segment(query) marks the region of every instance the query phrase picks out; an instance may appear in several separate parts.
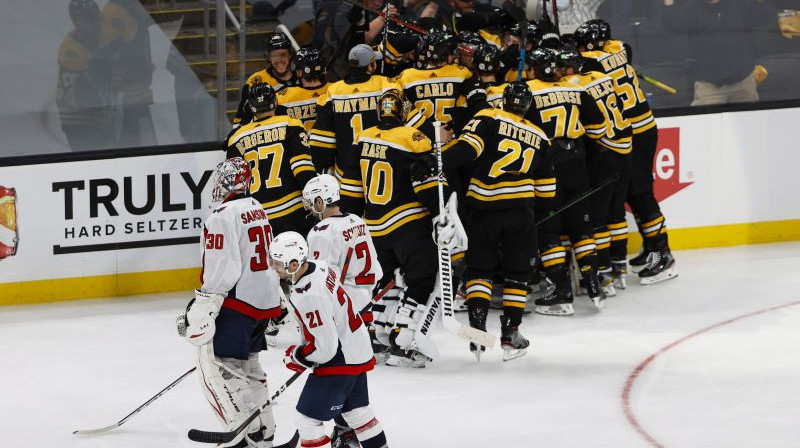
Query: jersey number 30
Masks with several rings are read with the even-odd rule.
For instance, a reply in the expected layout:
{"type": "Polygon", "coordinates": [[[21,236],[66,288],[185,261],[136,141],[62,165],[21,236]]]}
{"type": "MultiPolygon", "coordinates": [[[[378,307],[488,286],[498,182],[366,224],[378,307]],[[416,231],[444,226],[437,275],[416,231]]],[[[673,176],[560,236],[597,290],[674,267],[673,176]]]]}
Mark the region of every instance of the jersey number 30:
{"type": "Polygon", "coordinates": [[[268,257],[269,245],[272,239],[271,226],[269,225],[260,226],[252,227],[248,229],[248,235],[251,242],[256,243],[255,250],[256,255],[250,259],[250,269],[254,272],[266,270],[268,267],[268,257]]]}

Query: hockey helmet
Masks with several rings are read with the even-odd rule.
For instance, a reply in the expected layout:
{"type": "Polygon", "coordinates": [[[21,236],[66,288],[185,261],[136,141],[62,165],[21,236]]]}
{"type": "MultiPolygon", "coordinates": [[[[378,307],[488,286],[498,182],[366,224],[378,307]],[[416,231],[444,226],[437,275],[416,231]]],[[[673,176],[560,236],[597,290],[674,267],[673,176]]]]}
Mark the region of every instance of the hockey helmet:
{"type": "MultiPolygon", "coordinates": [[[[269,255],[272,260],[282,266],[288,272],[289,266],[292,261],[296,261],[301,265],[306,261],[309,249],[306,241],[299,233],[292,231],[287,231],[281,233],[274,237],[269,246],[269,255]]],[[[294,274],[294,272],[289,272],[289,274],[294,274]]]]}
{"type": "Polygon", "coordinates": [[[547,48],[538,48],[527,55],[526,56],[527,62],[534,71],[536,79],[548,82],[558,81],[559,77],[557,69],[557,51],[547,48]]]}
{"type": "Polygon", "coordinates": [[[223,201],[233,194],[238,193],[244,194],[250,186],[252,179],[252,173],[250,164],[240,157],[233,157],[218,164],[214,172],[212,195],[212,202],[218,202],[223,201]]]}
{"type": "Polygon", "coordinates": [[[492,44],[484,43],[478,47],[473,56],[473,69],[480,73],[496,73],[500,68],[501,64],[500,49],[492,44]]]}
{"type": "Polygon", "coordinates": [[[79,26],[94,25],[99,24],[100,20],[100,10],[98,4],[93,0],[71,0],[68,9],[70,18],[77,28],[79,26]]]}
{"type": "Polygon", "coordinates": [[[336,203],[340,200],[340,187],[338,181],[332,176],[328,174],[321,174],[309,180],[304,187],[302,192],[304,209],[311,211],[317,214],[321,214],[321,211],[314,210],[314,203],[316,198],[320,198],[326,206],[336,203]]]}
{"type": "Polygon", "coordinates": [[[284,49],[291,51],[292,47],[291,42],[287,36],[281,32],[275,32],[268,38],[266,50],[268,56],[270,52],[277,50],[284,49]]]}
{"type": "Polygon", "coordinates": [[[458,44],[458,41],[455,35],[449,31],[432,31],[429,35],[427,45],[425,48],[425,56],[428,62],[442,62],[447,63],[449,56],[453,54],[458,44]]]}
{"type": "Polygon", "coordinates": [[[523,81],[515,81],[511,83],[504,89],[502,98],[503,110],[516,114],[520,116],[524,116],[533,101],[533,94],[527,84],[523,81]]]}
{"type": "Polygon", "coordinates": [[[271,85],[267,83],[259,83],[250,87],[248,93],[248,98],[247,102],[253,114],[268,112],[276,109],[277,105],[275,92],[271,85]]]}
{"type": "Polygon", "coordinates": [[[597,26],[600,32],[600,38],[605,41],[611,40],[611,29],[610,25],[606,20],[602,19],[592,19],[588,21],[587,20],[586,24],[593,25],[597,26]]]}
{"type": "Polygon", "coordinates": [[[603,33],[597,24],[591,24],[587,22],[578,27],[573,34],[573,36],[578,45],[590,51],[598,50],[602,50],[605,44],[605,39],[602,38],[603,33]]]}
{"type": "MultiPolygon", "coordinates": [[[[527,42],[532,43],[538,42],[542,37],[542,31],[539,26],[536,22],[527,22],[527,32],[525,36],[527,42]]],[[[511,35],[521,39],[522,35],[521,28],[519,22],[511,27],[510,31],[511,35]]]]}
{"type": "Polygon", "coordinates": [[[292,60],[292,71],[301,71],[301,78],[309,80],[316,80],[324,78],[326,74],[326,68],[321,56],[319,50],[312,48],[301,48],[292,60]]]}
{"type": "Polygon", "coordinates": [[[574,47],[565,47],[557,51],[557,67],[563,71],[568,68],[572,68],[575,73],[582,73],[583,59],[580,53],[574,47]]]}
{"type": "Polygon", "coordinates": [[[404,124],[410,109],[410,103],[406,98],[402,90],[398,87],[393,87],[382,94],[378,102],[378,118],[381,123],[398,124],[404,124]]]}

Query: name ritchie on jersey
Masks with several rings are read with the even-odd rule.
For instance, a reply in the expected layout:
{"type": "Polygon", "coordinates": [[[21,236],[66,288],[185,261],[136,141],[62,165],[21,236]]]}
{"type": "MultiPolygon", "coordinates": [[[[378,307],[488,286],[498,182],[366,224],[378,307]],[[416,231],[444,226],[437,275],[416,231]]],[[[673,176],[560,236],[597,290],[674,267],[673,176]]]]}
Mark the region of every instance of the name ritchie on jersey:
{"type": "Polygon", "coordinates": [[[275,128],[262,130],[243,137],[236,144],[236,146],[242,155],[247,150],[253,147],[262,145],[276,141],[284,141],[286,138],[286,127],[282,126],[275,128]]]}
{"type": "Polygon", "coordinates": [[[524,143],[536,149],[540,149],[542,138],[538,135],[526,130],[509,124],[503,121],[500,121],[498,130],[499,134],[524,143]]]}

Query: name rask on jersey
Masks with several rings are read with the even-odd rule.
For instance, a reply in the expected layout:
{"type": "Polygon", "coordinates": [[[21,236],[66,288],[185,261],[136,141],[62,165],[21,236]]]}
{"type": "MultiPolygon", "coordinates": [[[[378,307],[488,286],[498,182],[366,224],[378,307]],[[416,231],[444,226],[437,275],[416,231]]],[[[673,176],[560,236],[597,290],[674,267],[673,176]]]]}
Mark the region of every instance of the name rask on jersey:
{"type": "Polygon", "coordinates": [[[499,121],[498,132],[499,134],[524,143],[536,149],[541,148],[542,137],[536,133],[513,125],[505,121],[501,120],[499,121]]]}
{"type": "Polygon", "coordinates": [[[361,156],[366,157],[382,159],[386,159],[386,152],[389,146],[375,143],[364,142],[361,152],[361,156]]]}
{"type": "Polygon", "coordinates": [[[259,129],[250,134],[239,137],[242,138],[235,145],[243,155],[248,149],[277,141],[283,142],[286,138],[286,127],[286,125],[263,129],[259,129]]]}
{"type": "Polygon", "coordinates": [[[580,92],[573,90],[561,91],[555,90],[557,91],[545,92],[539,91],[534,93],[535,108],[539,109],[556,105],[562,105],[565,103],[580,105],[581,101],[580,92]]]}

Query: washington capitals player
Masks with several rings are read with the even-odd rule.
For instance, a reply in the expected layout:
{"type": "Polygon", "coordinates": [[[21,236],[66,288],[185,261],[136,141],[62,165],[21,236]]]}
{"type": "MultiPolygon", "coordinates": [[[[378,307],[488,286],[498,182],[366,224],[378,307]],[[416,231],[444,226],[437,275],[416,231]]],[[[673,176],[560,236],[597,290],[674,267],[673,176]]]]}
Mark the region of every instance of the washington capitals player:
{"type": "MultiPolygon", "coordinates": [[[[269,266],[268,250],[272,234],[268,219],[260,203],[251,197],[245,196],[252,180],[250,165],[239,156],[219,163],[214,174],[213,201],[222,202],[211,214],[204,225],[202,286],[195,291],[195,298],[188,304],[186,312],[178,317],[179,333],[197,348],[197,366],[205,396],[227,431],[233,430],[255,410],[265,403],[269,397],[266,376],[259,363],[258,353],[266,348],[263,331],[268,319],[276,317],[280,314],[280,291],[278,274],[269,266]]],[[[223,446],[271,448],[275,427],[272,410],[268,407],[250,427],[232,442],[223,446]]]]}
{"type": "Polygon", "coordinates": [[[296,409],[299,413],[298,426],[302,447],[331,447],[331,440],[326,434],[322,423],[340,416],[355,432],[362,448],[387,448],[386,437],[381,426],[370,408],[366,372],[374,368],[375,361],[367,331],[349,295],[342,286],[338,270],[323,261],[309,261],[307,257],[309,248],[302,236],[295,232],[284,232],[273,239],[270,249],[273,267],[281,277],[291,283],[290,303],[301,326],[304,342],[301,346],[292,345],[287,349],[284,361],[289,369],[301,372],[309,368],[313,369],[300,395],[296,409]]]}

